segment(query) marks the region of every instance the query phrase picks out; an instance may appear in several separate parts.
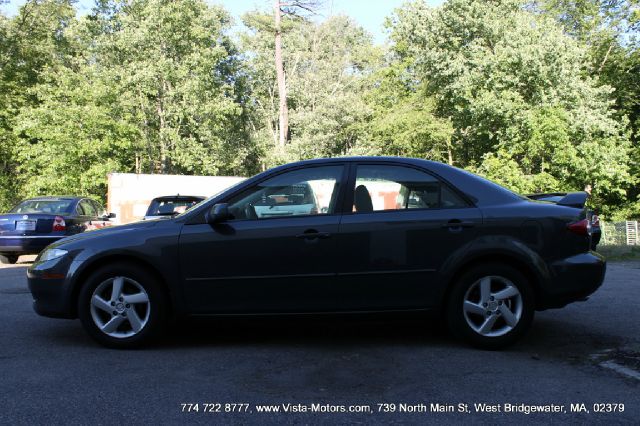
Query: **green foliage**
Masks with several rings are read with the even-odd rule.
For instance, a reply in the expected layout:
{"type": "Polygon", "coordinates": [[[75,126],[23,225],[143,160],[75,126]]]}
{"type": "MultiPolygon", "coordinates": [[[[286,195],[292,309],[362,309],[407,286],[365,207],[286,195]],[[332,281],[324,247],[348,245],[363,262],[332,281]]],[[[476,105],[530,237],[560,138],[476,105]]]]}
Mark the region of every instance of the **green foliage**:
{"type": "Polygon", "coordinates": [[[346,17],[334,16],[319,24],[299,17],[284,16],[283,25],[283,51],[288,90],[288,100],[291,141],[284,152],[276,146],[278,109],[273,62],[273,29],[267,25],[267,17],[256,12],[244,15],[244,21],[251,31],[243,36],[242,46],[247,53],[247,70],[254,106],[251,117],[251,125],[262,149],[265,167],[288,161],[317,157],[324,157],[347,154],[359,141],[361,125],[367,118],[370,112],[362,94],[368,90],[366,77],[380,63],[382,51],[372,45],[370,36],[346,17]]]}
{"type": "Polygon", "coordinates": [[[16,179],[19,164],[15,154],[16,146],[19,140],[13,132],[16,117],[20,109],[36,104],[37,100],[29,90],[42,82],[41,73],[45,68],[63,63],[70,49],[70,44],[65,35],[65,30],[74,19],[75,13],[70,0],[35,1],[31,0],[21,7],[16,17],[10,19],[0,15],[0,212],[10,207],[20,198],[20,187],[16,179]]]}
{"type": "Polygon", "coordinates": [[[392,155],[425,158],[445,162],[451,162],[452,147],[451,142],[453,128],[449,120],[436,117],[434,113],[435,101],[426,94],[423,86],[416,87],[407,79],[410,77],[406,71],[406,64],[394,62],[382,68],[372,76],[372,88],[365,97],[372,112],[370,118],[362,127],[363,140],[353,149],[352,153],[371,155],[392,155]]]}
{"type": "Polygon", "coordinates": [[[519,191],[580,190],[587,184],[593,185],[595,197],[608,202],[620,202],[632,180],[629,171],[629,140],[623,123],[614,117],[610,101],[612,89],[587,75],[587,49],[562,31],[558,24],[548,17],[525,10],[520,0],[481,1],[451,0],[439,8],[431,8],[422,2],[411,3],[398,10],[391,24],[395,52],[399,57],[410,61],[416,79],[425,83],[429,94],[436,100],[435,115],[450,119],[455,130],[453,136],[454,160],[458,165],[486,173],[519,191]]]}
{"type": "MultiPolygon", "coordinates": [[[[205,174],[242,174],[251,169],[252,147],[248,144],[243,119],[245,102],[236,49],[225,34],[230,19],[220,8],[208,6],[201,0],[168,1],[162,0],[137,0],[132,1],[102,2],[93,15],[76,20],[65,15],[58,18],[59,28],[42,30],[45,34],[56,33],[55,41],[34,49],[34,56],[40,57],[45,49],[56,59],[37,66],[33,77],[26,73],[20,73],[29,83],[19,80],[15,83],[28,101],[11,113],[12,123],[6,127],[13,139],[14,181],[21,197],[39,194],[72,193],[102,197],[106,194],[106,175],[114,171],[205,174]]],[[[32,2],[24,6],[50,9],[55,2],[32,2]]],[[[20,35],[21,44],[28,42],[20,35]]]]}
{"type": "Polygon", "coordinates": [[[629,188],[625,197],[614,200],[602,200],[606,203],[616,205],[624,204],[619,211],[618,216],[626,214],[636,215],[639,210],[637,199],[640,194],[639,180],[640,172],[640,40],[638,36],[640,28],[640,0],[580,0],[576,1],[558,0],[542,0],[539,6],[541,12],[553,17],[562,25],[564,29],[587,47],[587,60],[590,65],[587,72],[598,77],[599,81],[613,88],[612,98],[615,102],[614,115],[619,122],[627,126],[631,140],[630,171],[636,183],[629,188]]]}
{"type": "Polygon", "coordinates": [[[638,0],[449,0],[437,8],[428,7],[424,0],[410,1],[389,17],[390,47],[374,46],[370,35],[348,18],[336,15],[321,21],[285,14],[281,25],[289,111],[290,143],[278,146],[278,100],[274,62],[273,16],[255,11],[242,17],[247,29],[234,41],[229,36],[231,20],[225,11],[202,0],[97,0],[92,14],[78,18],[71,0],[28,0],[15,17],[0,16],[0,210],[28,195],[66,193],[105,198],[107,172],[249,175],[267,167],[299,159],[357,154],[414,156],[446,162],[475,171],[522,193],[582,189],[587,185],[593,186],[593,204],[608,216],[640,215],[640,192],[640,53],[638,0]]]}

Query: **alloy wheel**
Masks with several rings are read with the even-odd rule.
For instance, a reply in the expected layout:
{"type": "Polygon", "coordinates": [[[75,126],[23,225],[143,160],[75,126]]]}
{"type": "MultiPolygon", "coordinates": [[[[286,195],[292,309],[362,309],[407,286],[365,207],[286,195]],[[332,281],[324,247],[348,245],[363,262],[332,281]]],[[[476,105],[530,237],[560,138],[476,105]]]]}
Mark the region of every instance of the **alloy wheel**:
{"type": "Polygon", "coordinates": [[[482,336],[491,337],[503,336],[515,328],[521,319],[523,311],[523,303],[522,296],[517,286],[507,279],[501,276],[485,276],[474,282],[467,291],[463,299],[463,311],[465,320],[471,329],[482,336]]]}
{"type": "Polygon", "coordinates": [[[95,325],[105,334],[114,338],[125,338],[133,336],[143,330],[149,320],[151,307],[149,296],[141,284],[129,277],[117,276],[108,279],[99,284],[94,291],[90,300],[90,312],[95,325]]]}

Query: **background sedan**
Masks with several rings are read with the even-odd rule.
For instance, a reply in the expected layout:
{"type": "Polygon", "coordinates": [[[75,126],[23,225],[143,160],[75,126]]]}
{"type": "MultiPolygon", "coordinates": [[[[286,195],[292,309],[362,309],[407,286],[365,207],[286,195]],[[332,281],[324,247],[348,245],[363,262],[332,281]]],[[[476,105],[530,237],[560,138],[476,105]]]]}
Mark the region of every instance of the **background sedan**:
{"type": "Polygon", "coordinates": [[[0,216],[0,254],[7,258],[9,263],[16,263],[20,255],[37,254],[50,244],[64,237],[89,230],[102,228],[111,224],[109,219],[115,217],[114,213],[108,215],[102,205],[95,200],[79,197],[39,197],[22,201],[6,214],[0,216]]]}

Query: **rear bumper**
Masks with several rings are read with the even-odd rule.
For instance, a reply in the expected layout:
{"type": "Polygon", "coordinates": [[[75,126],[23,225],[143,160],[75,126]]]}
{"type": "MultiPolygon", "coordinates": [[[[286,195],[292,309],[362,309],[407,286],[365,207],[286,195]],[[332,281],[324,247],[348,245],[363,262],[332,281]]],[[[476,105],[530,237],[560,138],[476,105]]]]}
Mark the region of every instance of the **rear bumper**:
{"type": "Polygon", "coordinates": [[[554,262],[549,265],[551,278],[549,282],[543,285],[541,297],[537,309],[559,308],[576,301],[584,300],[601,286],[604,280],[606,269],[606,262],[604,257],[595,252],[591,251],[554,262]]]}
{"type": "Polygon", "coordinates": [[[2,235],[0,238],[0,253],[15,254],[19,255],[26,254],[38,254],[47,246],[65,237],[66,236],[6,236],[2,235]]]}

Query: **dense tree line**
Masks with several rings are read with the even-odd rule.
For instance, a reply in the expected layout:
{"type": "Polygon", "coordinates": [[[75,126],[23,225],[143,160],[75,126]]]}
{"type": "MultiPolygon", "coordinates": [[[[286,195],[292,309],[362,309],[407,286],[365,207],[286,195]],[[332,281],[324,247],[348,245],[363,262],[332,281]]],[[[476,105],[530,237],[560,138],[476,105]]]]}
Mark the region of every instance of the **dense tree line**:
{"type": "Polygon", "coordinates": [[[77,16],[72,0],[28,0],[13,17],[0,15],[0,211],[24,196],[70,192],[104,199],[108,172],[249,175],[285,161],[316,157],[365,154],[414,156],[442,161],[474,171],[522,192],[593,189],[593,201],[608,217],[640,216],[640,121],[640,6],[638,0],[449,0],[436,9],[419,0],[406,3],[386,20],[391,42],[386,46],[374,45],[371,35],[346,16],[333,16],[320,20],[285,12],[276,26],[272,9],[243,15],[244,32],[232,37],[229,13],[202,0],[98,0],[91,14],[77,16]],[[286,78],[287,133],[283,143],[280,95],[274,57],[276,39],[281,43],[281,60],[286,78]]]}

